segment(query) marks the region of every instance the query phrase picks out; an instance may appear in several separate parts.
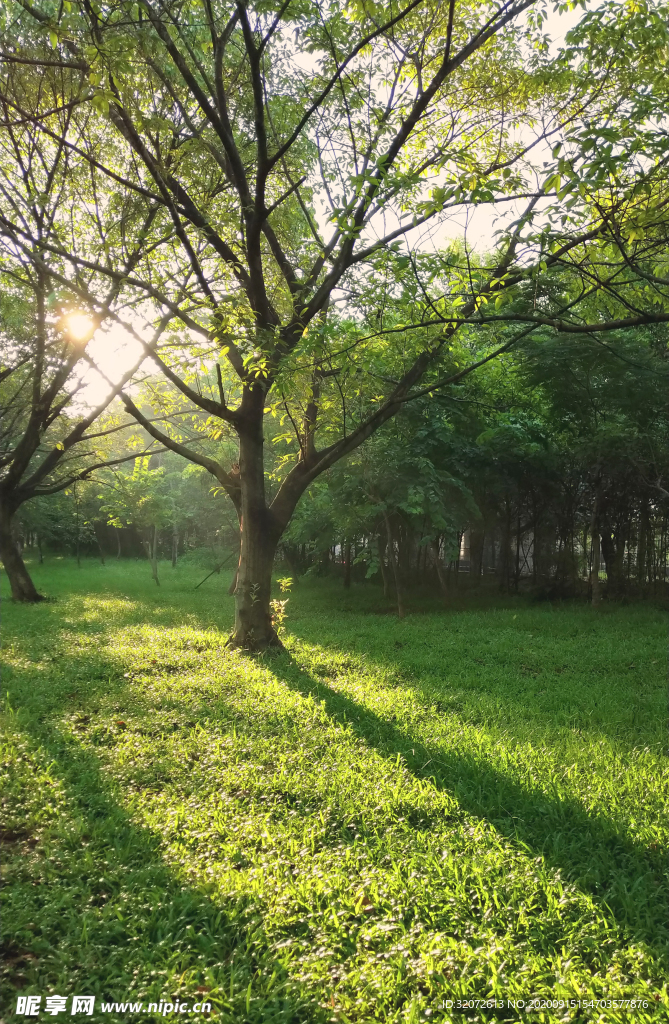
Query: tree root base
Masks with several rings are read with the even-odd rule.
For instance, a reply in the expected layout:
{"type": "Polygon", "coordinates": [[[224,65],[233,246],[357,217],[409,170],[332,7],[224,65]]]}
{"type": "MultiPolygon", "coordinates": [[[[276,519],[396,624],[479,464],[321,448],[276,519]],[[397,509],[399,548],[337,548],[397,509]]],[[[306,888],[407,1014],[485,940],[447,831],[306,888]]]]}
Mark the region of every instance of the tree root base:
{"type": "Polygon", "coordinates": [[[242,651],[249,654],[259,654],[280,653],[285,652],[286,648],[275,631],[268,637],[257,638],[250,635],[231,634],[224,647],[242,651]]]}

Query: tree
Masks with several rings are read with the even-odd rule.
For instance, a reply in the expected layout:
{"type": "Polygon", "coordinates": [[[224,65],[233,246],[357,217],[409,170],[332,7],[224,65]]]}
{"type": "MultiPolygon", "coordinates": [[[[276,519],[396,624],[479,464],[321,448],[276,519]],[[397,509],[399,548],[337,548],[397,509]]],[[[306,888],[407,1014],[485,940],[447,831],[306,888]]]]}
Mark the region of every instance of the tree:
{"type": "Polygon", "coordinates": [[[242,542],[236,595],[235,644],[256,649],[276,643],[269,604],[273,554],[304,490],[417,396],[451,386],[537,328],[576,332],[667,319],[667,280],[661,276],[667,203],[662,158],[650,167],[639,155],[643,144],[662,149],[643,88],[626,94],[635,42],[660,54],[667,30],[648,32],[659,20],[644,5],[619,11],[617,20],[590,21],[567,54],[549,62],[541,37],[544,4],[531,0],[479,4],[419,0],[382,6],[362,0],[347,4],[153,0],[105,5],[104,13],[84,1],[59,8],[18,0],[26,14],[7,42],[11,60],[45,61],[46,37],[55,42],[49,60],[91,82],[91,96],[122,164],[48,128],[69,151],[87,153],[93,175],[110,180],[153,216],[141,234],[141,245],[152,245],[156,256],[143,272],[114,271],[96,259],[78,265],[127,283],[156,304],[160,315],[178,318],[200,345],[185,338],[155,356],[169,386],[236,434],[239,460],[227,467],[154,425],[126,394],[125,407],[163,445],[209,470],[226,490],[239,514],[242,542]],[[467,250],[445,252],[429,265],[400,247],[411,232],[487,203],[511,211],[492,259],[475,261],[467,250]],[[292,465],[269,496],[265,482],[264,418],[284,411],[294,425],[297,447],[292,465]],[[186,351],[217,366],[217,388],[204,391],[182,357],[186,351]],[[404,286],[416,299],[408,320],[385,313],[404,286]],[[547,142],[554,147],[548,167],[531,156],[546,153],[547,142]],[[353,314],[345,321],[336,311],[347,300],[353,314]],[[458,335],[465,360],[456,359],[452,347],[458,335]]]}
{"type": "Polygon", "coordinates": [[[101,509],[107,514],[109,524],[119,529],[129,526],[135,527],[140,535],[143,547],[149,561],[154,582],[159,586],[158,565],[158,553],[159,531],[172,524],[174,517],[174,505],[169,492],[169,483],[162,468],[149,469],[149,457],[136,459],[132,474],[114,473],[114,482],[101,509]]]}
{"type": "MultiPolygon", "coordinates": [[[[119,234],[118,210],[108,207],[87,229],[81,207],[90,199],[87,162],[77,158],[70,150],[36,129],[33,123],[43,109],[50,111],[48,123],[67,133],[76,99],[62,107],[62,82],[48,73],[37,82],[10,62],[2,81],[0,160],[0,554],[15,601],[40,601],[14,537],[13,518],[26,501],[57,493],[90,476],[99,467],[124,461],[129,456],[114,450],[112,434],[129,427],[136,431],[136,422],[121,414],[105,423],[103,430],[92,430],[93,424],[132,378],[138,366],[132,366],[93,408],[77,404],[89,366],[85,349],[97,327],[124,301],[121,283],[112,283],[95,307],[83,300],[78,285],[86,277],[67,260],[49,250],[49,246],[60,247],[65,237],[79,256],[107,245],[119,234]],[[31,115],[27,121],[14,113],[18,100],[31,115]]],[[[126,250],[124,270],[130,270],[139,255],[137,247],[126,250]]]]}

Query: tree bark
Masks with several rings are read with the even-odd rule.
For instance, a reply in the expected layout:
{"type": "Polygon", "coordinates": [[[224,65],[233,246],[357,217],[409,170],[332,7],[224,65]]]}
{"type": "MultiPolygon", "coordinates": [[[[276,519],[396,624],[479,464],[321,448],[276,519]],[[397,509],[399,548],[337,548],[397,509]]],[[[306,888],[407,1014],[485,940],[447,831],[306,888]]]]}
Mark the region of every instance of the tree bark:
{"type": "Polygon", "coordinates": [[[237,563],[233,577],[227,592],[229,596],[234,596],[236,591],[239,576],[239,572],[241,561],[241,528],[240,526],[239,545],[240,545],[237,563]]]}
{"type": "Polygon", "coordinates": [[[0,556],[10,584],[12,599],[19,602],[34,603],[44,600],[43,595],[39,594],[27,570],[13,534],[12,525],[13,511],[4,504],[0,508],[0,556]]]}
{"type": "Polygon", "coordinates": [[[271,580],[274,558],[281,532],[266,504],[261,407],[259,415],[253,416],[239,429],[240,475],[241,496],[240,507],[240,556],[235,597],[235,620],[234,633],[230,641],[231,646],[260,653],[266,648],[283,648],[272,622],[271,601],[271,580]]]}

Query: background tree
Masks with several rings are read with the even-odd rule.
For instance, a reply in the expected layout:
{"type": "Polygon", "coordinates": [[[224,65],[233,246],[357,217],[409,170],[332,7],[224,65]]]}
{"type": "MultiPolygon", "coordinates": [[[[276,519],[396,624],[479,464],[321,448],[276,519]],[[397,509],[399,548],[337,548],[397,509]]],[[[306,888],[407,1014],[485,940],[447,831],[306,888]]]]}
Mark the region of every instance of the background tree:
{"type": "MultiPolygon", "coordinates": [[[[87,279],[71,263],[49,249],[60,248],[67,237],[72,253],[110,245],[118,231],[117,212],[100,202],[100,212],[88,220],[81,211],[91,197],[87,162],[78,160],[70,149],[36,128],[33,121],[48,112],[47,124],[66,134],[70,129],[76,96],[63,104],[63,83],[57,71],[47,70],[44,76],[26,75],[24,66],[10,63],[3,69],[0,138],[0,553],[15,601],[40,600],[15,541],[14,516],[26,501],[59,492],[86,478],[99,466],[124,460],[129,455],[110,452],[109,437],[126,423],[136,432],[136,424],[125,415],[98,431],[93,424],[133,376],[137,366],[128,368],[117,385],[111,385],[104,399],[87,407],[78,401],[90,370],[85,349],[97,326],[122,302],[120,283],[112,284],[95,308],[82,300],[79,285],[87,279]],[[30,117],[16,115],[18,98],[30,117]]],[[[137,248],[125,253],[125,270],[134,264],[137,248]]]]}
{"type": "Polygon", "coordinates": [[[114,483],[107,492],[102,510],[108,517],[108,524],[119,529],[130,526],[135,527],[141,538],[143,547],[150,564],[153,580],[159,586],[158,563],[159,550],[158,546],[160,530],[173,525],[175,510],[168,481],[162,468],[149,469],[149,457],[136,459],[132,474],[114,473],[114,483]]]}

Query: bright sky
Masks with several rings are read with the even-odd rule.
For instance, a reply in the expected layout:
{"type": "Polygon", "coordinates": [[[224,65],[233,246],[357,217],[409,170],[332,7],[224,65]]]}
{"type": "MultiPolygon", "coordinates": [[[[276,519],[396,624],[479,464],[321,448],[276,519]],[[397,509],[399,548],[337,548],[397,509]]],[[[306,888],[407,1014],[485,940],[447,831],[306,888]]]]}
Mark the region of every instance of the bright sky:
{"type": "MultiPolygon", "coordinates": [[[[110,390],[106,377],[114,384],[118,383],[124,374],[138,361],[142,351],[140,344],[120,325],[115,324],[98,329],[86,347],[87,353],[95,362],[104,376],[90,368],[82,375],[86,385],[79,394],[79,405],[94,406],[102,402],[110,390]]],[[[147,368],[151,365],[146,361],[147,368]]]]}
{"type": "MultiPolygon", "coordinates": [[[[491,248],[494,243],[494,233],[497,228],[502,226],[502,222],[495,224],[499,216],[503,215],[504,221],[508,221],[519,215],[523,204],[519,203],[512,213],[508,204],[498,210],[492,205],[480,206],[460,218],[450,221],[448,234],[452,237],[462,237],[465,231],[469,247],[483,251],[491,248]]],[[[583,16],[584,11],[579,7],[560,14],[550,10],[541,30],[553,41],[548,51],[553,58],[563,44],[566,33],[577,24],[583,16]]],[[[533,159],[539,162],[550,155],[549,147],[544,146],[543,151],[538,148],[533,159]]]]}
{"type": "MultiPolygon", "coordinates": [[[[141,345],[118,324],[97,330],[86,350],[109,380],[117,384],[123,375],[141,356],[141,345]]],[[[508,205],[497,211],[494,206],[482,206],[448,222],[430,241],[431,248],[442,239],[461,237],[465,232],[470,247],[481,250],[492,248],[497,219],[503,211],[505,220],[518,214],[520,210],[511,213],[508,205]]],[[[574,10],[560,14],[550,11],[542,29],[552,40],[552,50],[556,53],[567,31],[577,24],[583,13],[579,7],[574,10]]],[[[84,374],[85,386],[79,395],[79,406],[94,406],[103,401],[109,391],[109,385],[103,376],[90,369],[84,374]]],[[[152,372],[152,364],[148,360],[142,365],[145,370],[152,372]]]]}

